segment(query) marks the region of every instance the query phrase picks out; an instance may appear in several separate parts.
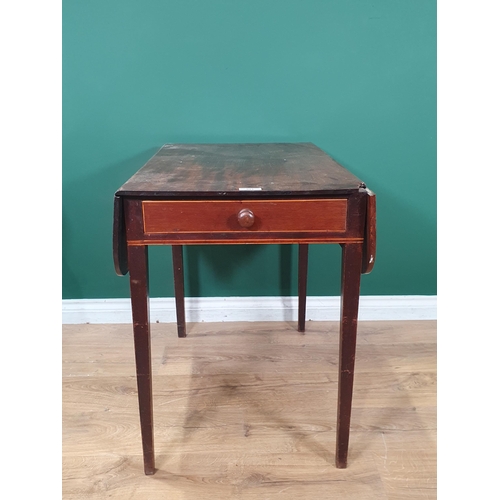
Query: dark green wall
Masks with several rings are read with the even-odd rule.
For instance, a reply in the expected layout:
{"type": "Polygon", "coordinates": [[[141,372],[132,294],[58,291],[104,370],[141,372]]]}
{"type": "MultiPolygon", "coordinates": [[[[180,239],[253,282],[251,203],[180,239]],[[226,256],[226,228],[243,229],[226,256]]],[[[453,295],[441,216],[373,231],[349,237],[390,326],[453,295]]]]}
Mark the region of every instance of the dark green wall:
{"type": "MultiPolygon", "coordinates": [[[[365,181],[378,197],[378,244],[375,270],[361,281],[364,295],[436,294],[436,0],[243,0],[180,0],[170,1],[64,0],[63,5],[63,298],[108,298],[129,296],[128,278],[115,276],[111,248],[113,192],[166,142],[313,142],[365,181]]],[[[194,296],[295,295],[296,246],[187,247],[186,252],[187,294],[194,296]]],[[[339,293],[340,247],[333,245],[312,245],[310,252],[309,295],[334,295],[339,293]]],[[[173,296],[169,247],[151,247],[151,296],[173,296]]]]}

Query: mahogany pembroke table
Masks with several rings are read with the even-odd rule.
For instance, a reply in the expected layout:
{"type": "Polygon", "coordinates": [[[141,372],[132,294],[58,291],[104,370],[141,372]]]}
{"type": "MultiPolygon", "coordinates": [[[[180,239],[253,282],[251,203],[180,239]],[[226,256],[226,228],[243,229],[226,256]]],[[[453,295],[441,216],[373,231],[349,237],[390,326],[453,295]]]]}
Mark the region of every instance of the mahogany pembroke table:
{"type": "Polygon", "coordinates": [[[338,398],[336,437],[336,467],[346,468],[350,425],[360,284],[360,274],[370,272],[374,264],[376,235],[376,210],[375,195],[356,177],[311,143],[265,143],[261,144],[166,144],[114,194],[113,253],[116,272],[120,275],[130,274],[130,285],[140,419],[145,473],[149,475],[155,472],[154,454],[148,282],[148,245],[172,245],[178,337],[186,337],[184,302],[183,245],[210,244],[299,244],[298,286],[298,331],[305,330],[306,290],[308,247],[309,243],[336,243],[342,246],[341,302],[338,398]]]}

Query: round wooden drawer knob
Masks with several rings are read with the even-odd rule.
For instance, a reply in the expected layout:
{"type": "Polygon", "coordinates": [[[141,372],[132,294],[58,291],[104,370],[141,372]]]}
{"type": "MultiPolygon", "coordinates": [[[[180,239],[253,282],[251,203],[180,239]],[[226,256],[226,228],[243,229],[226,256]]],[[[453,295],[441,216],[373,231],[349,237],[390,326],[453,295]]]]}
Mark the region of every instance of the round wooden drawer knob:
{"type": "Polygon", "coordinates": [[[239,223],[241,227],[249,228],[250,227],[254,224],[255,218],[254,214],[253,213],[250,209],[242,209],[238,214],[237,218],[239,223]]]}

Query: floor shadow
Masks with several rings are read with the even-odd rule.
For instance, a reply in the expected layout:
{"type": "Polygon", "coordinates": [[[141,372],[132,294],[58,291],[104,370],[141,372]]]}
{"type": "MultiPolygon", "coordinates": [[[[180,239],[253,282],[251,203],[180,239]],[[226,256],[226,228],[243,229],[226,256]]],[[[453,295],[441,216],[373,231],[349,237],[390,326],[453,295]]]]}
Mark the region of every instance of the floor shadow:
{"type": "MultiPolygon", "coordinates": [[[[262,378],[262,368],[269,375],[269,364],[277,361],[272,354],[263,355],[262,345],[272,345],[273,330],[271,325],[268,331],[248,332],[248,340],[244,340],[234,354],[220,353],[220,361],[229,356],[242,363],[235,363],[227,367],[221,366],[220,373],[206,371],[206,363],[212,364],[213,360],[204,361],[204,347],[196,343],[192,343],[193,372],[189,386],[181,437],[158,445],[159,469],[166,467],[172,458],[168,451],[183,449],[187,444],[199,439],[199,429],[213,427],[214,423],[223,427],[224,416],[220,416],[221,408],[241,408],[242,418],[241,437],[247,437],[267,426],[292,438],[295,448],[304,448],[335,467],[335,444],[328,448],[314,436],[321,432],[335,433],[336,419],[336,405],[331,406],[331,425],[323,430],[313,431],[303,428],[303,420],[295,420],[278,404],[274,407],[270,400],[278,402],[280,398],[281,385],[262,378]],[[247,422],[257,419],[259,423],[257,429],[247,422]],[[260,415],[247,420],[243,415],[251,413],[260,415]],[[267,364],[267,370],[261,363],[267,364]]],[[[354,395],[351,425],[351,440],[348,459],[351,464],[365,456],[377,443],[356,439],[356,434],[368,432],[383,439],[383,433],[396,431],[401,432],[415,430],[426,432],[426,426],[420,418],[411,396],[411,389],[435,383],[435,374],[426,372],[416,373],[413,367],[404,365],[405,351],[409,357],[416,348],[411,342],[400,346],[401,371],[393,371],[394,359],[390,360],[385,353],[393,344],[384,342],[365,345],[370,336],[385,335],[384,327],[370,325],[362,322],[358,334],[358,348],[354,382],[354,395]],[[366,372],[362,361],[370,356],[370,372],[366,372]],[[373,397],[380,399],[374,412],[373,397]],[[357,381],[360,376],[364,378],[362,388],[357,381]],[[384,374],[383,380],[377,378],[377,374],[384,374]]],[[[333,391],[336,401],[338,384],[338,350],[339,322],[332,322],[332,346],[325,355],[332,368],[325,380],[325,390],[333,391]]],[[[400,338],[405,336],[404,328],[398,332],[397,325],[392,327],[391,334],[400,338]]],[[[289,334],[304,337],[294,328],[290,328],[289,334]]],[[[245,335],[245,333],[225,331],[223,335],[245,335]]],[[[319,334],[306,327],[306,336],[319,334]]],[[[288,384],[286,373],[282,372],[283,386],[288,384]]],[[[312,418],[311,425],[319,425],[312,418]]],[[[211,334],[198,334],[204,337],[211,334]]]]}
{"type": "MultiPolygon", "coordinates": [[[[255,360],[255,369],[251,371],[234,369],[229,372],[206,375],[201,364],[193,369],[197,372],[190,379],[182,436],[175,440],[164,443],[158,447],[158,469],[165,468],[172,458],[167,450],[181,449],[189,443],[197,439],[196,435],[200,428],[208,427],[221,418],[217,416],[220,408],[241,406],[245,413],[253,412],[259,414],[262,425],[276,428],[285,433],[297,444],[325,460],[328,464],[335,465],[335,451],[326,447],[314,438],[314,433],[301,429],[299,424],[291,418],[285,417],[278,405],[275,411],[267,401],[265,409],[261,398],[266,396],[266,390],[270,392],[277,391],[276,395],[278,399],[279,387],[270,389],[259,374],[259,363],[275,362],[271,357],[262,359],[262,350],[257,350],[256,345],[272,344],[273,329],[250,334],[243,348],[243,356],[245,360],[255,360]],[[207,387],[206,382],[207,377],[213,377],[211,382],[207,387]]],[[[198,347],[195,342],[192,353],[193,359],[202,360],[204,355],[203,346],[198,347]]],[[[256,430],[244,422],[241,430],[242,436],[247,437],[256,430]]],[[[288,333],[303,338],[304,334],[297,332],[296,325],[288,333]]],[[[332,412],[332,429],[335,424],[335,414],[332,412]]],[[[285,374],[283,374],[283,385],[287,383],[285,374]]],[[[331,386],[325,379],[324,386],[331,386]]]]}
{"type": "MultiPolygon", "coordinates": [[[[389,351],[394,349],[394,343],[366,344],[367,340],[370,336],[384,334],[384,327],[380,327],[374,322],[361,322],[358,331],[356,363],[354,382],[354,393],[351,426],[351,433],[369,431],[383,434],[388,432],[423,431],[431,431],[435,429],[427,429],[418,415],[417,408],[411,398],[411,390],[427,386],[432,387],[436,382],[435,378],[436,372],[417,371],[414,366],[409,364],[405,367],[405,359],[411,359],[417,349],[423,349],[426,344],[401,343],[398,349],[401,360],[397,370],[393,369],[393,363],[389,362],[389,351]],[[370,357],[370,370],[369,375],[365,370],[362,362],[370,357]],[[356,390],[359,385],[355,380],[360,377],[364,377],[362,391],[356,390]],[[373,403],[374,397],[379,399],[378,406],[374,408],[373,403]],[[384,380],[376,375],[385,374],[384,380]]],[[[370,445],[364,441],[364,446],[357,442],[350,446],[349,457],[351,461],[358,459],[370,445]]],[[[385,327],[391,329],[391,334],[400,339],[405,339],[404,322],[392,322],[391,326],[385,327]],[[397,331],[400,324],[402,329],[397,331]]]]}

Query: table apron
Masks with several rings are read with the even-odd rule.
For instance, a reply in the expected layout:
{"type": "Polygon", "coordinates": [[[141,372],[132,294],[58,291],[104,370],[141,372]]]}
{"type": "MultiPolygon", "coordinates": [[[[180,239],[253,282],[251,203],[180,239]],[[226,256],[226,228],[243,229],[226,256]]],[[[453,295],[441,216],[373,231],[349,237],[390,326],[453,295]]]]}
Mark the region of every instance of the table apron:
{"type": "Polygon", "coordinates": [[[252,238],[238,237],[234,235],[226,238],[219,236],[211,238],[194,235],[187,237],[190,235],[182,235],[182,237],[175,235],[171,237],[151,238],[147,238],[139,240],[130,240],[127,242],[129,246],[158,245],[182,245],[235,244],[280,244],[309,243],[313,244],[318,243],[335,243],[339,244],[352,243],[363,243],[363,238],[356,237],[316,236],[288,236],[272,235],[267,234],[260,237],[254,234],[252,238]]]}
{"type": "Polygon", "coordinates": [[[128,246],[151,245],[263,244],[326,243],[360,243],[364,242],[365,210],[365,193],[356,196],[327,199],[287,200],[215,200],[202,202],[189,200],[176,201],[128,199],[125,204],[126,240],[128,246]],[[238,222],[237,215],[241,209],[250,210],[255,214],[255,220],[250,227],[242,227],[238,222]]]}

